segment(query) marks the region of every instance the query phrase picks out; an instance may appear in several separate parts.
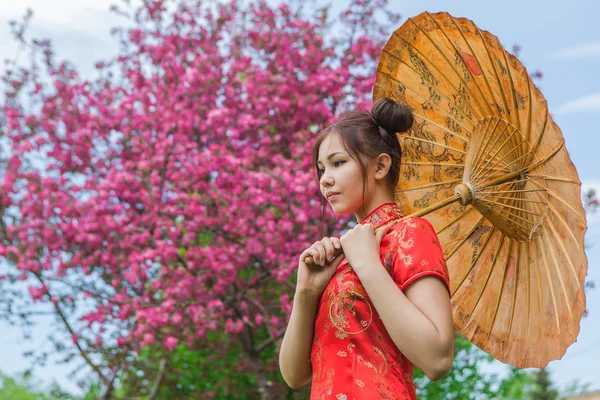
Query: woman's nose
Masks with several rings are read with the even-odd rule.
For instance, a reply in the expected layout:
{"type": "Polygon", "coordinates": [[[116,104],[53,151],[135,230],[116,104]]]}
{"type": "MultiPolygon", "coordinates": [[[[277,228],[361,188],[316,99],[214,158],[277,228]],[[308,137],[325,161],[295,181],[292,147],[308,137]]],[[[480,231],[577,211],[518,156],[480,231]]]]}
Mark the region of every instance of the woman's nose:
{"type": "Polygon", "coordinates": [[[333,180],[331,176],[326,173],[324,173],[321,178],[320,182],[322,186],[327,187],[332,186],[333,182],[333,180]]]}

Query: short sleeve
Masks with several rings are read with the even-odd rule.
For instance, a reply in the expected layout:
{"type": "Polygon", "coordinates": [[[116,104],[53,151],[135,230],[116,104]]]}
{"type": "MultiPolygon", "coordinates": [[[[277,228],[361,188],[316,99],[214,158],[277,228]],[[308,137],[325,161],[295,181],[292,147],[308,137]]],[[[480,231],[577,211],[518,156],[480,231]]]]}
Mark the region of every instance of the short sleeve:
{"type": "Polygon", "coordinates": [[[450,293],[449,275],[447,267],[439,240],[432,225],[425,218],[410,218],[396,224],[391,230],[393,247],[392,266],[392,276],[399,288],[403,291],[412,283],[425,276],[432,276],[440,278],[450,293]]]}

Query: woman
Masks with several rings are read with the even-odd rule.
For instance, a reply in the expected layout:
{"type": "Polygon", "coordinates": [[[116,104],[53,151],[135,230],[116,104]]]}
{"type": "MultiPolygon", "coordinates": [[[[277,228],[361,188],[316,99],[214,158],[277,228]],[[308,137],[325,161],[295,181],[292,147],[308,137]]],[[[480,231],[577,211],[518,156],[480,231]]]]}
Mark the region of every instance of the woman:
{"type": "Polygon", "coordinates": [[[320,133],[315,144],[313,156],[322,193],[336,214],[354,213],[359,224],[339,238],[325,237],[304,251],[300,256],[293,308],[279,355],[281,373],[290,387],[299,387],[312,380],[311,399],[417,399],[412,379],[413,365],[417,366],[433,381],[446,375],[452,366],[454,332],[450,302],[448,273],[438,239],[430,223],[423,218],[410,218],[389,227],[389,223],[402,217],[393,196],[399,178],[401,151],[396,132],[408,131],[413,122],[413,115],[408,108],[389,99],[381,99],[374,103],[371,113],[351,113],[320,133]],[[342,247],[345,255],[333,258],[334,249],[342,247]],[[310,255],[316,265],[309,269],[304,261],[310,255]]]}

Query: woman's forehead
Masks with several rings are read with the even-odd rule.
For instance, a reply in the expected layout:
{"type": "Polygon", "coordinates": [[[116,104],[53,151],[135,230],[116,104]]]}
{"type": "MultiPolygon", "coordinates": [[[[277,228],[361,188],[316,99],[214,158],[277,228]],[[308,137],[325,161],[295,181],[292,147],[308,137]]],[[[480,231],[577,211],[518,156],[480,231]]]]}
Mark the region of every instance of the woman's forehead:
{"type": "Polygon", "coordinates": [[[324,139],[319,148],[319,154],[318,161],[324,161],[328,155],[337,152],[342,152],[345,154],[347,153],[344,147],[339,134],[333,132],[324,139]]]}

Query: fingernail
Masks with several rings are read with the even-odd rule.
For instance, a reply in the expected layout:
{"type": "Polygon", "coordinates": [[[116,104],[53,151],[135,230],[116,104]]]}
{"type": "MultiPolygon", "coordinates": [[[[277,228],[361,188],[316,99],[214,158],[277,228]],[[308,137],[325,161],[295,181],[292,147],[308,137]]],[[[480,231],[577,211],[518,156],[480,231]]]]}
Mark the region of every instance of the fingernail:
{"type": "Polygon", "coordinates": [[[334,242],[334,247],[338,249],[340,248],[340,244],[336,242],[335,244],[334,242]]]}

